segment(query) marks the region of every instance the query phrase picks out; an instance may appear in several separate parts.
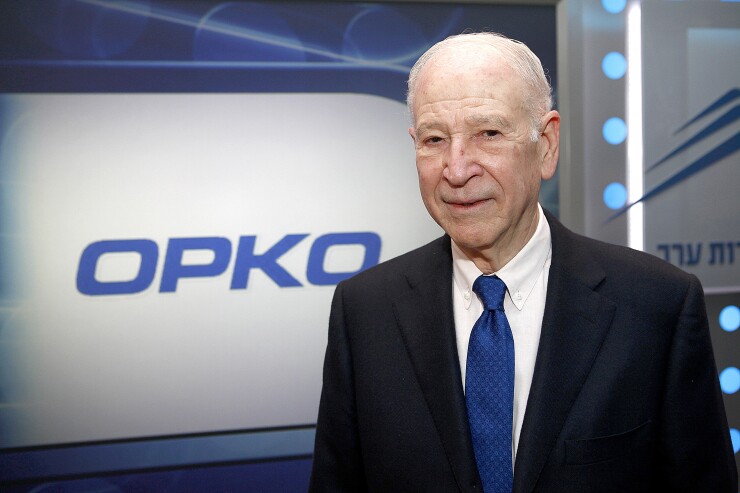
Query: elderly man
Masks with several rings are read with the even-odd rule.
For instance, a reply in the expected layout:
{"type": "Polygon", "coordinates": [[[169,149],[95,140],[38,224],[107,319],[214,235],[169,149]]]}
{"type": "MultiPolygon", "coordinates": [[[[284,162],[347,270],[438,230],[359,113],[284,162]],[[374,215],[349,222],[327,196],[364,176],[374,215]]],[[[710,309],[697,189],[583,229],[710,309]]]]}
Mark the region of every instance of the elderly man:
{"type": "Polygon", "coordinates": [[[711,347],[701,287],[697,279],[647,254],[590,240],[570,232],[537,204],[541,180],[552,178],[558,161],[559,114],[551,109],[550,89],[539,60],[525,45],[493,33],[459,35],[438,43],[420,58],[410,73],[408,98],[420,188],[425,206],[447,235],[429,244],[364,272],[338,286],[333,300],[310,491],[445,492],[539,492],[737,491],[736,469],[711,347]]]}

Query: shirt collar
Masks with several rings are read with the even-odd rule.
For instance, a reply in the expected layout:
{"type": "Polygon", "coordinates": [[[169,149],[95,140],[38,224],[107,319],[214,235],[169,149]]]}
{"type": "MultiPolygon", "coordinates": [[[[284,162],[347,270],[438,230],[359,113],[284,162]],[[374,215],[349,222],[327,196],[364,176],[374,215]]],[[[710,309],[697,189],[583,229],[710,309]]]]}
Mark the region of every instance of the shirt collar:
{"type": "MultiPolygon", "coordinates": [[[[521,250],[503,267],[495,273],[506,284],[509,297],[518,310],[522,310],[545,264],[551,253],[551,235],[549,225],[540,205],[538,203],[538,224],[534,234],[521,250]]],[[[472,286],[476,278],[483,274],[472,261],[468,258],[452,240],[452,247],[453,269],[453,277],[455,285],[463,295],[465,310],[469,309],[473,298],[472,286]]]]}

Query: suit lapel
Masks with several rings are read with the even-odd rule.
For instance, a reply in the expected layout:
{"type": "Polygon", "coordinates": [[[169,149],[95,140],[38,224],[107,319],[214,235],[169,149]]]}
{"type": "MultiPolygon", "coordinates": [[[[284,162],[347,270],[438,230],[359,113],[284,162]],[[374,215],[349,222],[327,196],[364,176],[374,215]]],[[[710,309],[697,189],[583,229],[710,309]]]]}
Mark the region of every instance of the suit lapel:
{"type": "Polygon", "coordinates": [[[455,478],[461,490],[465,490],[478,478],[469,430],[456,345],[452,300],[452,265],[449,237],[444,237],[434,243],[431,250],[418,269],[407,276],[409,287],[407,292],[398,298],[394,307],[400,330],[422,391],[434,421],[455,478]]]}
{"type": "MultiPolygon", "coordinates": [[[[567,230],[553,217],[546,212],[551,229],[553,249],[546,304],[537,359],[519,444],[514,476],[514,492],[533,492],[543,467],[557,440],[571,407],[588,375],[610,325],[615,309],[612,302],[594,290],[604,279],[603,269],[578,246],[575,235],[567,230]]],[[[448,236],[432,244],[416,270],[407,275],[408,289],[394,304],[395,313],[406,348],[460,490],[466,490],[479,479],[472,447],[456,346],[452,299],[452,263],[448,236]]]]}
{"type": "Polygon", "coordinates": [[[514,492],[529,492],[533,490],[544,465],[556,442],[569,412],[589,373],[613,318],[615,307],[612,302],[597,293],[594,288],[604,280],[603,269],[573,242],[575,236],[548,214],[548,220],[551,227],[553,250],[544,317],[533,379],[526,410],[515,465],[514,492]]]}

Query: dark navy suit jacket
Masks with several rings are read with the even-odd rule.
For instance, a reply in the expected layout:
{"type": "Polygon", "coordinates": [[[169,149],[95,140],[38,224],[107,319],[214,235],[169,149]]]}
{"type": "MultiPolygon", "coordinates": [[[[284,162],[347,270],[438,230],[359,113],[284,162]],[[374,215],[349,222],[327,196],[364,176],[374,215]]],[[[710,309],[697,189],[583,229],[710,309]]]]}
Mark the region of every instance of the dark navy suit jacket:
{"type": "MultiPolygon", "coordinates": [[[[553,250],[540,343],[514,469],[514,492],[737,492],[737,473],[711,345],[702,289],[698,280],[654,256],[574,235],[548,213],[553,250]]],[[[338,285],[332,305],[310,491],[315,492],[482,492],[471,443],[456,346],[452,301],[452,266],[449,236],[445,236],[421,248],[374,267],[338,285]]]]}

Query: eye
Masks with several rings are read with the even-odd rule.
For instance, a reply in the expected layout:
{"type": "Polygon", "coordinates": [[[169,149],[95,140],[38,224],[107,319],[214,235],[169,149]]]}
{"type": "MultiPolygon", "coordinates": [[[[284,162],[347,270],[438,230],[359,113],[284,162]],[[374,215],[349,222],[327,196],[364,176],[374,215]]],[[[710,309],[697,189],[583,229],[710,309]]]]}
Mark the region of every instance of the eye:
{"type": "Polygon", "coordinates": [[[443,138],[438,136],[430,136],[424,140],[424,144],[431,145],[439,143],[443,141],[443,138]]]}
{"type": "Polygon", "coordinates": [[[487,138],[492,138],[497,136],[501,132],[494,130],[486,130],[482,132],[482,135],[487,138]]]}

